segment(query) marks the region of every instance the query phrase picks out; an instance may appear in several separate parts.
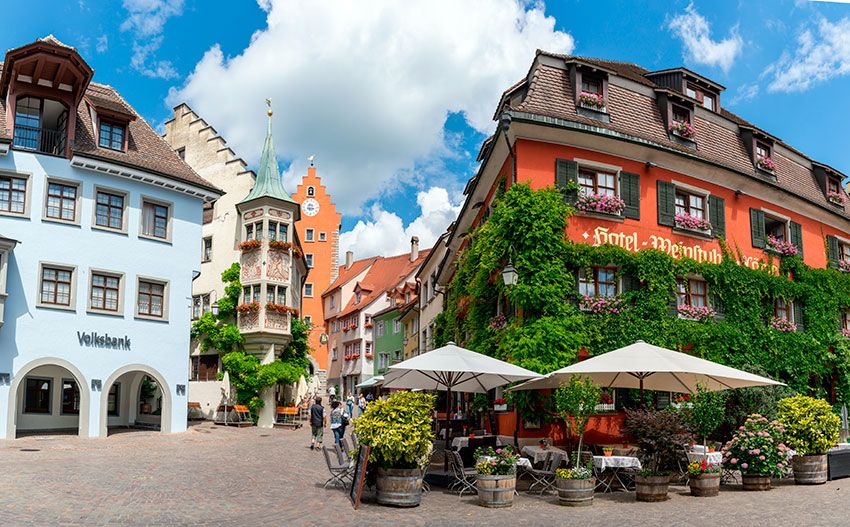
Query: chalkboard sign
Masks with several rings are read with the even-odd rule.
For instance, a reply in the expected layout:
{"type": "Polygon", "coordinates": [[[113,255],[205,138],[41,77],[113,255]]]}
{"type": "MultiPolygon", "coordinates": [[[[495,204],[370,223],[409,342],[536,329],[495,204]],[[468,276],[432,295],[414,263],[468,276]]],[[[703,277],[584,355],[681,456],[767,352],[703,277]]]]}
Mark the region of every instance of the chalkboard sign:
{"type": "Polygon", "coordinates": [[[355,510],[359,508],[362,491],[365,479],[369,456],[371,451],[371,447],[367,445],[360,445],[359,451],[354,469],[351,487],[349,491],[349,495],[355,510]]]}

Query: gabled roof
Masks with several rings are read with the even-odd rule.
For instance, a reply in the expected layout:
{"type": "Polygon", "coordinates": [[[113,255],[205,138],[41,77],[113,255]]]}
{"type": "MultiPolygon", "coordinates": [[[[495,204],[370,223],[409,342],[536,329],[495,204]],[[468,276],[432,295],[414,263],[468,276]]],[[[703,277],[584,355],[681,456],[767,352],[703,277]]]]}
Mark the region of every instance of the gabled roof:
{"type": "Polygon", "coordinates": [[[351,266],[343,266],[339,267],[339,273],[337,279],[321,294],[324,296],[349,282],[374,263],[379,257],[372,257],[355,261],[354,261],[351,266]]]}
{"type": "Polygon", "coordinates": [[[386,291],[397,286],[409,276],[428,256],[430,249],[420,251],[417,259],[411,262],[409,252],[391,257],[377,257],[362,282],[371,284],[373,288],[368,294],[361,297],[360,302],[355,303],[356,298],[352,297],[346,307],[336,316],[341,317],[368,307],[372,303],[386,291]]]}

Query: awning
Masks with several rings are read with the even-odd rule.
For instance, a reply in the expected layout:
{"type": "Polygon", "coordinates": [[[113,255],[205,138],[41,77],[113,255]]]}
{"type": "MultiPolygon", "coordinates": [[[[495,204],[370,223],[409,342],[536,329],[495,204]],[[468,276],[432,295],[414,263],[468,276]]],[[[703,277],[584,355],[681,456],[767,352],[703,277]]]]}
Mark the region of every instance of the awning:
{"type": "Polygon", "coordinates": [[[379,386],[384,382],[384,376],[374,376],[361,383],[356,385],[357,388],[367,388],[379,386]]]}

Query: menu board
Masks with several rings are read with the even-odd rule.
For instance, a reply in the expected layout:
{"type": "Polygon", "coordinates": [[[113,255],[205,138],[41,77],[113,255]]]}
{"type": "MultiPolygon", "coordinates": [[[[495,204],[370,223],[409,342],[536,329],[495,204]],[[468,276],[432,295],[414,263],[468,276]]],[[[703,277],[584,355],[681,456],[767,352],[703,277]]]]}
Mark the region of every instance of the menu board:
{"type": "Polygon", "coordinates": [[[352,480],[351,487],[349,491],[349,495],[355,510],[359,508],[362,491],[365,479],[369,456],[371,451],[371,446],[361,444],[359,450],[352,476],[352,480]]]}

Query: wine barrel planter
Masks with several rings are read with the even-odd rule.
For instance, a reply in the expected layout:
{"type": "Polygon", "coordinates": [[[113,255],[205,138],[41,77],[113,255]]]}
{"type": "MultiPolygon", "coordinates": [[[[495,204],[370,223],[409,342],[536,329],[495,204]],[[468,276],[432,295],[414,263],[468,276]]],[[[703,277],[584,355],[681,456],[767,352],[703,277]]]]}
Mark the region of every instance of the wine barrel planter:
{"type": "Polygon", "coordinates": [[[594,491],[596,484],[596,479],[592,477],[588,479],[570,479],[556,478],[555,482],[558,495],[558,502],[560,505],[577,507],[582,506],[591,506],[593,503],[594,491]]]}
{"type": "Polygon", "coordinates": [[[766,491],[771,490],[771,476],[743,474],[742,477],[742,482],[743,490],[748,491],[766,491]]]}
{"type": "Polygon", "coordinates": [[[379,468],[376,485],[377,489],[376,498],[377,502],[382,505],[398,507],[414,507],[419,505],[421,501],[422,479],[422,472],[418,469],[387,469],[379,468]]]}
{"type": "Polygon", "coordinates": [[[826,455],[808,455],[804,456],[795,456],[792,461],[795,484],[806,485],[817,485],[826,483],[828,476],[828,464],[826,455]]]}
{"type": "Polygon", "coordinates": [[[516,475],[479,475],[476,476],[476,488],[479,498],[480,505],[490,508],[497,508],[512,507],[516,484],[516,475]]]}
{"type": "Polygon", "coordinates": [[[647,476],[649,477],[637,476],[635,479],[636,497],[637,501],[646,502],[656,502],[668,500],[668,493],[670,477],[667,474],[662,476],[647,476]]]}
{"type": "Polygon", "coordinates": [[[711,497],[719,495],[720,485],[720,472],[717,473],[707,473],[696,476],[690,476],[689,481],[690,491],[691,495],[701,497],[711,497]]]}

